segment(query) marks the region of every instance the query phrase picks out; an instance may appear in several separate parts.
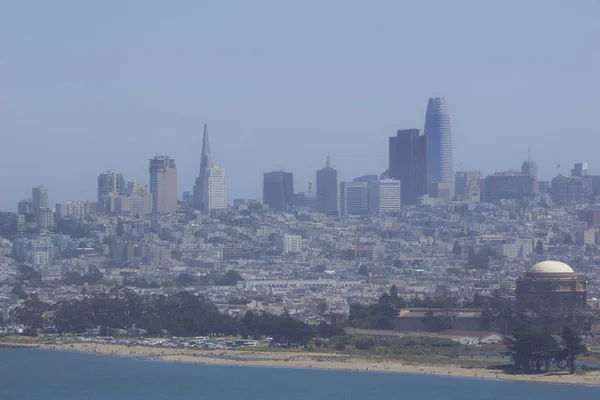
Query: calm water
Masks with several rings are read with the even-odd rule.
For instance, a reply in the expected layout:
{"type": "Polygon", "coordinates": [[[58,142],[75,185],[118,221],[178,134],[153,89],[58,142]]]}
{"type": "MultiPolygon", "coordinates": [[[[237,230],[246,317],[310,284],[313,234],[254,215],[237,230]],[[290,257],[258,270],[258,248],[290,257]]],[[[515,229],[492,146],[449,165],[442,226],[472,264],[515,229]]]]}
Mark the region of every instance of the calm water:
{"type": "Polygon", "coordinates": [[[563,400],[569,398],[582,400],[600,399],[600,387],[569,386],[481,380],[440,376],[381,373],[218,366],[211,366],[153,361],[124,357],[100,356],[77,353],[14,349],[0,349],[0,400],[22,399],[67,400],[73,399],[148,400],[175,400],[179,399],[220,400],[388,400],[396,399],[457,400],[563,400]]]}

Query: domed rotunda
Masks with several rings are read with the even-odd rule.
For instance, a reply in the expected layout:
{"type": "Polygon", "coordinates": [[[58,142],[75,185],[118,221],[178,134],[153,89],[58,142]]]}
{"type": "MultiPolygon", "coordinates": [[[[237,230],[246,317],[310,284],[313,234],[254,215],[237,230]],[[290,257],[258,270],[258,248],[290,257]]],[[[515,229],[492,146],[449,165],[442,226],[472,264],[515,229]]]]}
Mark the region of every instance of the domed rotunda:
{"type": "Polygon", "coordinates": [[[578,309],[586,307],[587,285],[587,277],[581,274],[575,273],[571,267],[564,263],[556,261],[544,261],[534,265],[522,278],[517,280],[516,291],[516,295],[517,303],[523,307],[536,309],[547,308],[578,309]]]}

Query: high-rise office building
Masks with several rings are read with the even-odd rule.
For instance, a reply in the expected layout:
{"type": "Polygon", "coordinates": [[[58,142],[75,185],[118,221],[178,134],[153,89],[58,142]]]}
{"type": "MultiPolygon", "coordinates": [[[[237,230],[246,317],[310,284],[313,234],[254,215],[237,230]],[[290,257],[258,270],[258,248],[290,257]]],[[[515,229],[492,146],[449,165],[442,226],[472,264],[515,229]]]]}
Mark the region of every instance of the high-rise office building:
{"type": "Polygon", "coordinates": [[[402,190],[400,181],[392,179],[385,179],[381,180],[368,182],[368,186],[369,212],[375,214],[390,212],[397,212],[401,211],[401,192],[402,190]]]}
{"type": "Polygon", "coordinates": [[[420,134],[418,129],[409,129],[407,130],[397,130],[397,136],[389,138],[389,178],[401,181],[402,205],[417,205],[419,197],[427,194],[427,140],[425,136],[420,134]]]}
{"type": "Polygon", "coordinates": [[[32,201],[33,213],[37,215],[39,211],[48,208],[48,189],[42,186],[32,188],[32,201]]]}
{"type": "Polygon", "coordinates": [[[429,99],[426,113],[424,134],[427,139],[427,170],[429,182],[446,183],[450,190],[450,197],[454,194],[453,169],[452,138],[449,114],[447,104],[445,98],[441,97],[434,97],[429,99]]]}
{"type": "Polygon", "coordinates": [[[451,200],[450,195],[450,189],[447,183],[433,182],[428,182],[428,194],[431,198],[436,199],[439,201],[446,202],[451,200]]]}
{"type": "Polygon", "coordinates": [[[498,203],[504,199],[520,199],[530,197],[535,194],[533,186],[533,179],[531,176],[512,171],[508,171],[487,176],[483,181],[483,200],[489,203],[498,203]]]}
{"type": "Polygon", "coordinates": [[[201,159],[199,174],[194,184],[192,200],[195,207],[200,210],[204,210],[204,206],[203,204],[205,197],[203,193],[203,190],[206,184],[205,180],[209,170],[213,164],[209,141],[208,137],[207,124],[205,124],[204,129],[202,147],[200,161],[201,159]]]}
{"type": "Polygon", "coordinates": [[[219,167],[218,165],[213,163],[206,173],[204,180],[204,185],[202,192],[204,198],[202,202],[204,208],[202,213],[209,215],[214,212],[227,209],[226,175],[226,172],[224,168],[219,167]]]}
{"type": "Polygon", "coordinates": [[[32,188],[32,204],[33,212],[38,228],[46,228],[50,227],[54,224],[53,213],[50,209],[48,205],[48,189],[42,186],[32,188]]]}
{"type": "Polygon", "coordinates": [[[588,163],[586,162],[582,162],[580,163],[576,163],[575,162],[574,167],[571,171],[571,176],[576,177],[580,177],[587,176],[588,174],[588,163]]]}
{"type": "Polygon", "coordinates": [[[25,215],[30,214],[34,214],[32,199],[25,199],[18,202],[18,213],[21,214],[25,215]]]}
{"type": "Polygon", "coordinates": [[[115,200],[118,196],[122,196],[126,194],[126,186],[123,174],[110,170],[99,174],[97,187],[98,197],[98,202],[100,211],[105,213],[114,212],[114,206],[115,200]]]}
{"type": "Polygon", "coordinates": [[[574,176],[568,177],[560,175],[552,179],[551,183],[550,194],[553,202],[558,203],[583,203],[586,199],[586,191],[585,182],[583,178],[579,176],[574,176]]]}
{"type": "Polygon", "coordinates": [[[531,155],[529,151],[528,160],[524,161],[521,167],[521,173],[530,176],[533,180],[533,189],[534,193],[538,193],[538,167],[535,161],[531,160],[531,155]]]}
{"type": "Polygon", "coordinates": [[[368,182],[341,182],[341,215],[361,215],[369,213],[368,206],[368,182]]]}
{"type": "Polygon", "coordinates": [[[339,215],[340,211],[340,185],[338,171],[330,166],[330,155],[328,153],[325,167],[317,171],[317,211],[329,215],[339,215]]]}
{"type": "Polygon", "coordinates": [[[474,184],[479,185],[481,178],[481,171],[457,171],[455,175],[455,185],[454,183],[455,196],[462,198],[468,197],[466,192],[468,187],[472,186],[474,184]]]}
{"type": "Polygon", "coordinates": [[[112,195],[115,196],[124,195],[126,191],[124,179],[123,174],[110,170],[103,173],[99,174],[98,179],[98,203],[102,205],[104,197],[112,195]]]}
{"type": "Polygon", "coordinates": [[[275,171],[263,174],[263,204],[268,205],[272,210],[286,212],[292,211],[295,203],[293,185],[293,175],[294,174],[282,171],[275,171]]]}
{"type": "Polygon", "coordinates": [[[152,212],[156,214],[169,213],[174,213],[177,209],[177,194],[178,186],[177,169],[174,160],[167,156],[157,156],[150,160],[149,172],[150,174],[150,193],[152,197],[152,212]]]}

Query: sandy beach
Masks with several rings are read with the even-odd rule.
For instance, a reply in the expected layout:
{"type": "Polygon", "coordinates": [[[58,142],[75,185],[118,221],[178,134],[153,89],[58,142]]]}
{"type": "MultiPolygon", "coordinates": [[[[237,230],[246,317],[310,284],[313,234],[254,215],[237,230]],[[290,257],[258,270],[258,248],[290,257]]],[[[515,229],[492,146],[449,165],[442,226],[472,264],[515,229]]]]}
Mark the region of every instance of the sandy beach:
{"type": "Polygon", "coordinates": [[[396,373],[426,374],[486,379],[520,381],[544,383],[586,385],[600,385],[600,371],[581,372],[573,375],[560,371],[553,371],[547,374],[512,374],[481,368],[467,368],[454,365],[414,365],[404,364],[398,360],[384,360],[377,358],[359,357],[339,354],[308,352],[276,352],[260,351],[212,350],[183,349],[88,343],[67,343],[56,345],[40,345],[39,348],[55,350],[72,351],[103,355],[147,357],[162,361],[199,363],[209,365],[253,366],[262,367],[291,368],[304,368],[357,371],[371,371],[396,373]]]}

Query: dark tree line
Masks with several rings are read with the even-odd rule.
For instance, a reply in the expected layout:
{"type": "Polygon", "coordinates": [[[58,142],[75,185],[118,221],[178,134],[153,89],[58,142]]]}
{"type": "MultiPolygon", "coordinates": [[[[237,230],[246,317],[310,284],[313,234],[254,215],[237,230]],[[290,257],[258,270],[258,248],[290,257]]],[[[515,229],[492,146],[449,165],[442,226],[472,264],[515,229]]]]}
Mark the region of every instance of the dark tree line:
{"type": "Polygon", "coordinates": [[[378,302],[370,305],[365,305],[356,303],[351,305],[348,320],[350,326],[363,329],[373,329],[388,330],[393,329],[393,322],[397,315],[397,309],[406,307],[406,303],[398,294],[397,288],[394,284],[389,293],[383,293],[378,300],[378,302]]]}
{"type": "Polygon", "coordinates": [[[134,325],[138,328],[146,330],[149,336],[160,336],[166,331],[173,335],[188,337],[192,336],[220,334],[227,335],[240,335],[244,337],[266,335],[274,337],[279,341],[304,344],[316,336],[316,329],[286,314],[279,316],[266,313],[249,312],[241,319],[220,313],[216,306],[205,296],[182,292],[168,296],[161,295],[141,296],[123,287],[113,288],[110,292],[82,298],[61,301],[51,306],[38,300],[34,295],[30,295],[22,307],[15,308],[12,315],[13,319],[27,327],[27,333],[34,334],[45,326],[53,324],[58,333],[82,334],[88,329],[97,328],[130,328],[134,325]],[[41,317],[46,311],[50,311],[48,319],[41,317]]]}
{"type": "Polygon", "coordinates": [[[531,330],[524,327],[516,328],[513,332],[512,336],[506,338],[505,341],[511,354],[514,366],[518,369],[526,373],[537,373],[543,370],[547,373],[553,363],[559,366],[566,366],[571,374],[575,372],[575,363],[578,356],[586,351],[586,348],[579,333],[574,329],[566,325],[561,332],[560,341],[550,334],[531,330]]]}

